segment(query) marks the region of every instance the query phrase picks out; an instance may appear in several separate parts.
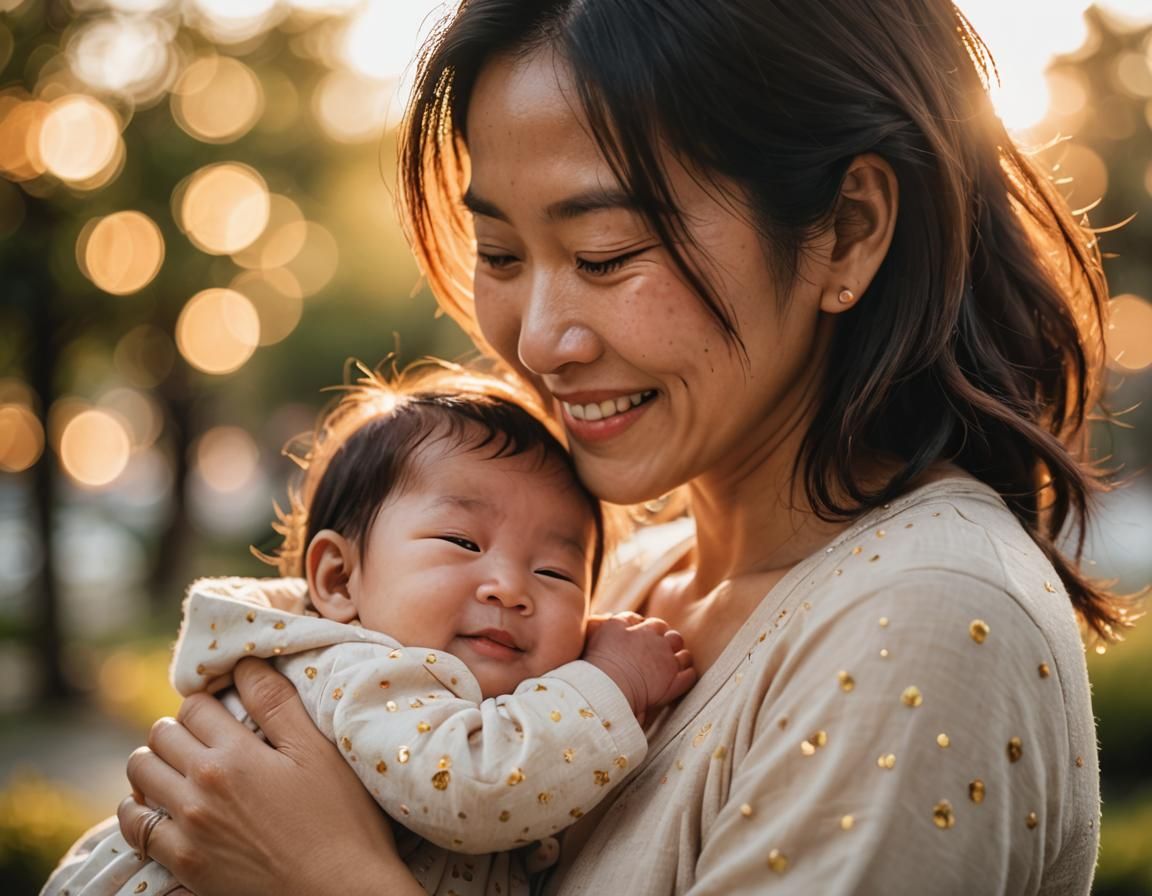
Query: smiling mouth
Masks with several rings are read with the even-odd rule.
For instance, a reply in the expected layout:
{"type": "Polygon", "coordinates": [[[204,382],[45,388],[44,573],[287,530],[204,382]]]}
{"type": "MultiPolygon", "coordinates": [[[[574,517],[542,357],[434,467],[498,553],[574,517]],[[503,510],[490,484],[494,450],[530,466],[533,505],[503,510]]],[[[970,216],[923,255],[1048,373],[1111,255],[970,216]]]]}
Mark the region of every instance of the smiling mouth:
{"type": "Polygon", "coordinates": [[[656,394],[655,390],[644,390],[610,399],[585,404],[561,402],[565,411],[575,420],[594,421],[604,420],[626,412],[654,398],[656,394]]]}
{"type": "Polygon", "coordinates": [[[510,662],[517,661],[524,655],[524,651],[514,645],[505,633],[479,633],[470,635],[461,635],[460,639],[466,643],[474,653],[490,660],[501,662],[510,662]]]}

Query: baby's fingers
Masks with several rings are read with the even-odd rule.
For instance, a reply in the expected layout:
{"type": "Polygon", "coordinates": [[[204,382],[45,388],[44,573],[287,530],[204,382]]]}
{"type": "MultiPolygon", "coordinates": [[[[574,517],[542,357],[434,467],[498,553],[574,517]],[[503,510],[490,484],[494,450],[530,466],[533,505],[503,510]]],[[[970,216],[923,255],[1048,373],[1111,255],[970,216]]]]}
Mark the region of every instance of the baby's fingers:
{"type": "Polygon", "coordinates": [[[672,680],[668,688],[656,705],[661,706],[676,700],[688,692],[696,684],[697,676],[694,668],[689,667],[680,671],[672,680]]]}
{"type": "Polygon", "coordinates": [[[681,634],[676,629],[668,629],[663,635],[669,647],[674,654],[678,654],[684,647],[685,642],[681,634]]]}

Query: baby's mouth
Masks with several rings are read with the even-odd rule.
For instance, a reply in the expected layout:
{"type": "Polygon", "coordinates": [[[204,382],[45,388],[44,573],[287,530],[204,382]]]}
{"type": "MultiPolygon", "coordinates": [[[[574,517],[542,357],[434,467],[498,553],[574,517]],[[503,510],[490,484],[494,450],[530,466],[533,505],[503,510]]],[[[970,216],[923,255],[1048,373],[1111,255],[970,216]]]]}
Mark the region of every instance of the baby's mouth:
{"type": "Polygon", "coordinates": [[[524,653],[523,648],[519,647],[511,634],[503,630],[493,629],[486,629],[481,631],[460,635],[462,639],[468,642],[472,648],[483,655],[498,659],[511,659],[519,656],[524,653]]]}

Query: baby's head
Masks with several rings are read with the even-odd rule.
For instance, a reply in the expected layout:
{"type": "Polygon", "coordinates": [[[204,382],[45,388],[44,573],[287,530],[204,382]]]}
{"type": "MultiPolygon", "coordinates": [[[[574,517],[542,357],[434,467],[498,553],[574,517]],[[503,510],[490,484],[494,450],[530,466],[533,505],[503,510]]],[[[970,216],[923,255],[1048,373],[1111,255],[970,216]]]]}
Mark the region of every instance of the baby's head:
{"type": "Polygon", "coordinates": [[[478,678],[484,697],[512,692],[520,682],[578,658],[582,652],[589,601],[603,552],[601,506],[580,484],[566,451],[520,396],[502,381],[447,367],[431,367],[387,381],[375,374],[358,381],[324,419],[316,435],[296,513],[287,518],[286,557],[307,578],[314,608],[325,617],[384,632],[403,644],[443,650],[460,658],[478,678]]]}

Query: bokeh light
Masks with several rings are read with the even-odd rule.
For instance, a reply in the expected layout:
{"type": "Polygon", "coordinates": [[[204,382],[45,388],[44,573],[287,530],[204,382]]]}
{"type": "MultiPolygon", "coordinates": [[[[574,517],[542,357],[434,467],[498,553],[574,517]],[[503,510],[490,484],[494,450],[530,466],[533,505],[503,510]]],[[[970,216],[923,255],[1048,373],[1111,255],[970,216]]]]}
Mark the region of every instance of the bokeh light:
{"type": "Polygon", "coordinates": [[[1146,53],[1131,51],[1120,53],[1114,62],[1113,70],[1117,86],[1125,93],[1134,97],[1152,97],[1152,67],[1149,57],[1146,53]]]}
{"type": "Polygon", "coordinates": [[[260,319],[251,302],[244,296],[234,290],[213,288],[201,292],[192,297],[181,311],[176,328],[176,342],[182,356],[195,368],[209,374],[227,374],[239,369],[250,359],[259,344],[260,334],[260,319]]]}
{"type": "Polygon", "coordinates": [[[41,456],[44,445],[44,432],[40,421],[27,405],[16,403],[0,403],[0,471],[11,473],[21,472],[33,466],[41,456]]]}
{"type": "Polygon", "coordinates": [[[1110,363],[1116,369],[1132,372],[1143,370],[1152,365],[1152,304],[1143,298],[1129,293],[1115,297],[1110,303],[1109,318],[1106,336],[1107,352],[1110,363]]]}
{"type": "Polygon", "coordinates": [[[259,80],[247,65],[231,57],[211,56],[201,58],[189,65],[175,85],[171,98],[171,108],[174,119],[184,131],[199,140],[209,143],[226,143],[237,139],[247,133],[257,121],[264,107],[264,96],[259,80]]]}
{"type": "Polygon", "coordinates": [[[60,440],[59,451],[61,462],[68,475],[81,486],[100,487],[113,482],[127,466],[131,451],[131,442],[124,423],[116,414],[103,409],[91,408],[74,415],[64,427],[60,440]]]}
{"type": "MultiPolygon", "coordinates": [[[[14,38],[10,29],[2,22],[0,22],[0,72],[4,69],[11,58],[14,48],[14,38]]],[[[0,3],[0,8],[2,8],[2,3],[0,3]]]]}
{"type": "Polygon", "coordinates": [[[22,97],[19,91],[11,91],[0,95],[0,173],[15,181],[27,181],[40,175],[44,170],[39,151],[39,135],[41,126],[49,108],[48,103],[22,97]]]}
{"type": "Polygon", "coordinates": [[[244,42],[262,34],[278,22],[285,12],[277,0],[190,0],[187,12],[190,22],[208,38],[222,44],[234,44],[244,42]]]}
{"type": "Polygon", "coordinates": [[[354,70],[370,78],[381,80],[394,79],[410,72],[423,38],[444,13],[448,3],[424,2],[385,3],[366,3],[348,20],[341,47],[344,61],[354,70]]]}
{"type": "Polygon", "coordinates": [[[233,280],[229,287],[247,297],[257,312],[260,324],[259,345],[266,346],[280,342],[292,333],[301,320],[303,308],[303,302],[299,285],[292,273],[282,269],[272,269],[264,271],[244,271],[233,280]]]}
{"type": "Polygon", "coordinates": [[[395,99],[395,87],[351,72],[338,70],[328,74],[318,86],[313,96],[313,114],[331,139],[346,143],[364,142],[379,139],[387,127],[395,123],[403,106],[395,99]]]}
{"type": "Polygon", "coordinates": [[[308,233],[303,226],[303,214],[295,201],[284,195],[275,193],[269,195],[269,212],[267,225],[258,239],[248,246],[232,255],[233,260],[242,267],[253,269],[263,269],[281,267],[292,261],[303,246],[308,233]]]}
{"type": "Polygon", "coordinates": [[[39,153],[45,168],[60,179],[71,182],[83,182],[94,178],[115,162],[120,139],[120,124],[113,112],[101,102],[89,96],[74,94],[55,100],[47,110],[39,131],[39,153]]]}
{"type": "Polygon", "coordinates": [[[1055,152],[1056,162],[1053,173],[1062,193],[1073,209],[1087,208],[1104,196],[1108,189],[1109,177],[1107,166],[1097,152],[1083,144],[1064,143],[1055,152]]]}
{"type": "Polygon", "coordinates": [[[1076,51],[1089,35],[1084,13],[1089,4],[1083,0],[1046,0],[1041,11],[1032,3],[1006,3],[1001,0],[959,0],[958,5],[987,44],[996,61],[1000,84],[993,83],[989,92],[997,112],[1008,128],[1020,131],[1035,126],[1043,119],[1049,104],[1049,88],[1043,72],[1052,56],[1076,51]],[[1039,14],[1043,17],[1042,27],[1036,27],[1039,14]]]}
{"type": "Polygon", "coordinates": [[[157,402],[147,393],[133,388],[117,387],[102,395],[97,406],[115,413],[124,424],[129,435],[133,453],[152,447],[163,429],[163,414],[157,402]]]}
{"type": "Polygon", "coordinates": [[[113,353],[113,361],[116,371],[128,382],[140,388],[153,388],[165,380],[171,371],[175,361],[176,350],[168,334],[152,324],[141,324],[128,331],[117,343],[113,353]]]}
{"type": "Polygon", "coordinates": [[[228,493],[238,491],[246,486],[257,471],[259,460],[259,449],[251,435],[242,428],[235,426],[217,426],[206,432],[198,441],[193,449],[194,467],[206,484],[217,492],[228,493]]]}
{"type": "Polygon", "coordinates": [[[165,244],[159,228],[151,218],[139,211],[123,211],[89,221],[78,236],[76,248],[77,261],[83,274],[102,290],[117,295],[126,295],[140,290],[152,281],[161,268],[165,254],[165,244]]]}
{"type": "Polygon", "coordinates": [[[199,170],[178,188],[174,197],[178,223],[196,247],[210,254],[224,255],[238,252],[253,243],[267,227],[270,210],[269,192],[263,177],[250,166],[232,162],[208,165],[199,170]]]}
{"type": "Polygon", "coordinates": [[[171,44],[175,31],[175,23],[161,16],[114,15],[90,20],[79,27],[73,34],[67,48],[72,70],[78,78],[94,89],[124,96],[138,103],[147,103],[162,95],[170,86],[175,74],[175,60],[171,44]]]}
{"type": "Polygon", "coordinates": [[[307,296],[314,295],[326,286],[336,273],[339,261],[339,250],[335,239],[329,230],[318,223],[309,221],[304,224],[306,235],[302,247],[286,268],[296,279],[302,295],[307,296]]]}

